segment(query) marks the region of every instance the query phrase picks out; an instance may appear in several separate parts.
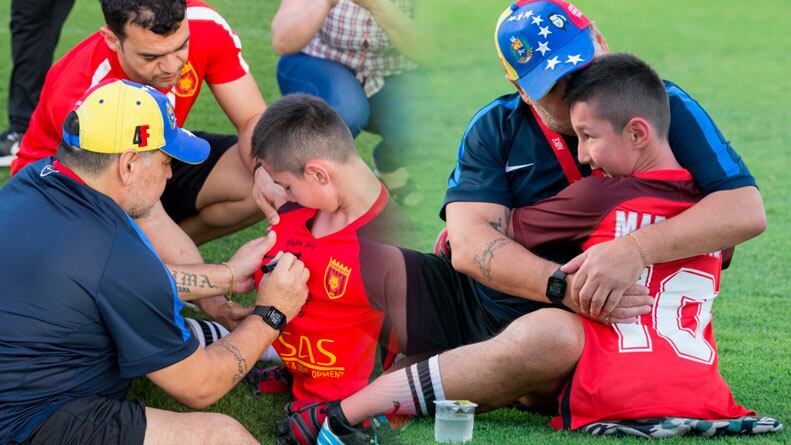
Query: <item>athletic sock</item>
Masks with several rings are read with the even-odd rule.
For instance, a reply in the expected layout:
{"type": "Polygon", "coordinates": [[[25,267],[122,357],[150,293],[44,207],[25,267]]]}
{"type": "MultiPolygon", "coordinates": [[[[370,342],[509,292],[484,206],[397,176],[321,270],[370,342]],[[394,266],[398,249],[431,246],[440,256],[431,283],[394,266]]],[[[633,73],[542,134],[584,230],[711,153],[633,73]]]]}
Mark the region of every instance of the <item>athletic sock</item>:
{"type": "MultiPolygon", "coordinates": [[[[201,347],[205,348],[212,344],[221,338],[226,336],[230,333],[225,327],[216,321],[204,320],[199,320],[185,317],[184,320],[198,341],[201,347]]],[[[265,361],[282,363],[279,356],[273,347],[270,345],[258,360],[265,361]]]]}
{"type": "Polygon", "coordinates": [[[185,321],[198,341],[201,347],[205,348],[221,338],[229,334],[228,330],[218,322],[207,320],[200,320],[189,318],[185,318],[185,321]]]}
{"type": "Polygon", "coordinates": [[[426,416],[432,415],[435,411],[434,400],[445,400],[444,390],[442,385],[438,359],[436,355],[427,360],[411,365],[403,369],[382,375],[366,387],[341,402],[342,411],[353,426],[367,418],[381,414],[400,414],[426,416]]]}

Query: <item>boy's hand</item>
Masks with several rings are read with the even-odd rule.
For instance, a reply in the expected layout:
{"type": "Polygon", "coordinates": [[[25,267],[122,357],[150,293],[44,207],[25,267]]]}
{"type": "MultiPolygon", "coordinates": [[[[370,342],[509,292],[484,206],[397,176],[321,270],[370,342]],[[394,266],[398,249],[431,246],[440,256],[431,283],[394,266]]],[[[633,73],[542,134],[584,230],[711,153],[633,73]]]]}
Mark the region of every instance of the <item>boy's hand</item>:
{"type": "Polygon", "coordinates": [[[279,216],[276,210],[287,202],[287,197],[284,189],[273,181],[271,177],[263,167],[256,166],[254,173],[253,199],[265,215],[271,226],[279,223],[279,216]]]}

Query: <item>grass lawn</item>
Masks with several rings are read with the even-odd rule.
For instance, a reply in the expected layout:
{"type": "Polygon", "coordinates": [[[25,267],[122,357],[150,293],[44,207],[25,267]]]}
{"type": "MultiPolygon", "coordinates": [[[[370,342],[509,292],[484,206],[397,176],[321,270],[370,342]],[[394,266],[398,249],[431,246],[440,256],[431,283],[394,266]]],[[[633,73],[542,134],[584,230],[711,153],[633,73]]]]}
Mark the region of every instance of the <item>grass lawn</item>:
{"type": "MultiPolygon", "coordinates": [[[[788,425],[791,420],[791,347],[789,341],[791,279],[786,269],[791,262],[791,194],[791,157],[784,147],[791,137],[791,85],[787,30],[790,24],[787,0],[768,0],[758,3],[729,0],[689,2],[681,0],[581,0],[575,3],[599,24],[612,50],[634,52],[648,61],[666,78],[675,81],[703,105],[747,162],[761,189],[769,218],[769,228],[762,236],[739,247],[732,267],[723,274],[722,290],[714,311],[721,371],[729,382],[737,401],[761,414],[774,416],[788,425]]],[[[423,0],[418,11],[432,26],[439,40],[436,65],[422,74],[423,83],[408,98],[414,101],[415,126],[411,170],[427,195],[423,206],[412,214],[417,227],[414,247],[428,249],[442,224],[437,215],[464,127],[475,112],[496,96],[509,92],[491,40],[495,21],[508,2],[486,0],[423,0]]],[[[279,96],[275,75],[276,56],[271,49],[269,23],[279,2],[247,0],[212,0],[213,4],[242,38],[245,56],[266,99],[271,102],[279,96]]],[[[503,410],[477,417],[474,443],[540,443],[614,442],[610,439],[594,439],[577,434],[552,432],[547,418],[503,410]]],[[[235,416],[264,443],[273,443],[272,424],[281,414],[286,397],[253,397],[246,388],[237,388],[209,409],[235,416]]],[[[103,24],[97,0],[78,0],[63,31],[56,58],[103,24]]],[[[206,88],[185,126],[191,129],[229,132],[233,130],[206,88]]],[[[264,223],[201,247],[206,261],[217,262],[227,259],[242,242],[265,232],[264,223]]],[[[144,399],[149,406],[175,410],[185,410],[144,379],[135,380],[130,397],[144,399]]],[[[429,443],[433,441],[433,421],[415,421],[399,436],[407,443],[429,443]]],[[[10,72],[10,35],[6,28],[0,34],[0,52],[8,61],[0,66],[0,103],[5,103],[10,72]]],[[[378,137],[364,133],[356,141],[367,161],[378,137]]],[[[755,443],[791,443],[791,433],[786,432],[750,440],[755,443]]],[[[11,0],[0,0],[0,22],[8,23],[11,0]]],[[[8,179],[8,170],[0,168],[0,185],[8,179]]],[[[725,438],[717,443],[741,443],[749,440],[725,438]]],[[[0,109],[0,122],[5,129],[6,107],[0,109]]],[[[704,439],[681,439],[668,442],[696,442],[704,439]]]]}

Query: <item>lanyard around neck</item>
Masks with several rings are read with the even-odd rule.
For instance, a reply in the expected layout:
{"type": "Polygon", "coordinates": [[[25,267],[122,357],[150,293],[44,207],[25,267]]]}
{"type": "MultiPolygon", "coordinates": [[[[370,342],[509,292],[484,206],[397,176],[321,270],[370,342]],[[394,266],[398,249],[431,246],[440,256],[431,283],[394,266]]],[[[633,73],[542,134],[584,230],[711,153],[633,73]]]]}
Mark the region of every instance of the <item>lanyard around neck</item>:
{"type": "Polygon", "coordinates": [[[529,107],[542,131],[548,143],[552,149],[569,183],[574,183],[582,178],[580,171],[565,141],[561,135],[548,127],[543,121],[533,107],[529,107]]]}

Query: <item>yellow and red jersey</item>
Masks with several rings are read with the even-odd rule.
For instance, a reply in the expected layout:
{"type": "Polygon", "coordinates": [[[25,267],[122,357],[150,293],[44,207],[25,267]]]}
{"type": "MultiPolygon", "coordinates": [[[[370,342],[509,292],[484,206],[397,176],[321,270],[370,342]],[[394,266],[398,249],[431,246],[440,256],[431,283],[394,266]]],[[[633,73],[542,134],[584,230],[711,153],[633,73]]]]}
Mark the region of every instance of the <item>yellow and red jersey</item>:
{"type": "MultiPolygon", "coordinates": [[[[365,264],[366,250],[371,243],[360,233],[365,226],[376,224],[378,218],[382,218],[389,200],[387,192],[383,187],[378,199],[366,213],[350,224],[335,233],[317,238],[312,235],[309,225],[318,211],[289,204],[281,209],[281,222],[272,229],[277,232],[277,241],[270,254],[280,251],[296,254],[310,272],[308,300],[298,315],[288,323],[274,347],[295,379],[292,390],[295,401],[323,401],[343,399],[361,389],[371,381],[376,370],[389,367],[398,351],[394,333],[376,302],[378,297],[371,294],[379,285],[367,281],[375,278],[365,270],[372,264],[365,264]]],[[[267,254],[262,264],[270,262],[273,256],[267,254]]],[[[256,276],[256,286],[261,278],[260,269],[256,276]]]]}

